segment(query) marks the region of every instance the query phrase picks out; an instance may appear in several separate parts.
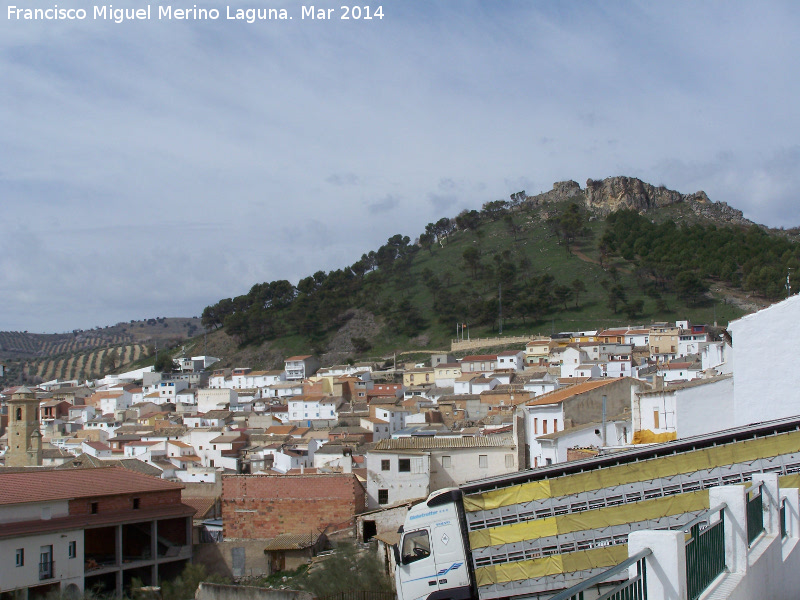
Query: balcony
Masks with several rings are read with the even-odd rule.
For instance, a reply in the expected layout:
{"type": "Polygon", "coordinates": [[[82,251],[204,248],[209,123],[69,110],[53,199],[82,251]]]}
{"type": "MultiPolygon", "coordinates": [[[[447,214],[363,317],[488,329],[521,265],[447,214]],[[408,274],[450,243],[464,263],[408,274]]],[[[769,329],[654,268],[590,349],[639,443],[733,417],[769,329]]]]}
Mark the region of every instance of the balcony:
{"type": "Polygon", "coordinates": [[[55,577],[55,572],[54,568],[55,562],[51,560],[52,561],[45,561],[39,563],[39,581],[45,580],[52,579],[55,577]]]}

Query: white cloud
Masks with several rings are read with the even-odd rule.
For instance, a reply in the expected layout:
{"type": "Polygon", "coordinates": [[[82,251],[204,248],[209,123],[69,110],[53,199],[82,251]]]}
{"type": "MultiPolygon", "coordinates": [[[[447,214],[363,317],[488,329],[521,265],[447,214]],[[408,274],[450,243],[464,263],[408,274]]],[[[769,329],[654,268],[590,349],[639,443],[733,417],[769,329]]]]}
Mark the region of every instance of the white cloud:
{"type": "MultiPolygon", "coordinates": [[[[384,3],[384,20],[367,22],[220,22],[58,23],[0,21],[0,149],[0,191],[7,234],[0,242],[1,290],[7,307],[0,315],[0,329],[67,330],[144,316],[197,315],[207,303],[245,292],[256,282],[282,278],[295,280],[317,270],[343,267],[398,232],[415,238],[428,222],[523,189],[534,194],[560,180],[628,174],[689,193],[703,188],[714,200],[725,200],[755,220],[789,227],[800,223],[793,196],[797,183],[798,24],[797,5],[602,3],[395,2],[384,3]]],[[[293,1],[276,4],[299,11],[293,1]]]]}

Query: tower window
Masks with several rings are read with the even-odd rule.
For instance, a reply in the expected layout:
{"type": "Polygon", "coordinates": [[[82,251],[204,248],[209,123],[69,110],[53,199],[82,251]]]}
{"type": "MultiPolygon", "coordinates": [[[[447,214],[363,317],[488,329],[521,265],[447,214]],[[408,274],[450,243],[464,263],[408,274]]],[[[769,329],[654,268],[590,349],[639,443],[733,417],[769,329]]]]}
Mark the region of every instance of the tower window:
{"type": "Polygon", "coordinates": [[[22,409],[18,407],[16,410],[16,419],[17,421],[21,421],[22,419],[22,409]]]}

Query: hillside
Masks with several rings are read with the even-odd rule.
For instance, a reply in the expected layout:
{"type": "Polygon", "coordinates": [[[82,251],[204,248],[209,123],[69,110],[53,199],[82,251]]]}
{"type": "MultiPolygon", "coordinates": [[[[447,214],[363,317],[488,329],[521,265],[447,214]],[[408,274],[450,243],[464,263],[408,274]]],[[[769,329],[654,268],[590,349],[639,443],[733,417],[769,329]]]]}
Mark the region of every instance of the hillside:
{"type": "Polygon", "coordinates": [[[33,334],[26,332],[0,332],[0,360],[9,367],[4,383],[10,385],[26,382],[33,383],[55,379],[72,380],[82,380],[100,377],[106,373],[122,369],[154,354],[154,347],[172,347],[203,330],[198,318],[154,318],[140,321],[133,321],[90,330],[77,330],[70,333],[56,334],[33,334]]]}
{"type": "Polygon", "coordinates": [[[483,207],[429,224],[415,241],[399,233],[349,267],[304,278],[295,286],[285,280],[256,284],[248,294],[209,306],[202,315],[205,326],[224,329],[208,337],[234,354],[218,352],[232,362],[259,367],[280,366],[280,357],[299,352],[315,352],[328,364],[351,358],[382,358],[397,350],[448,348],[458,323],[468,324],[473,337],[495,335],[501,330],[507,335],[543,333],[684,318],[700,323],[727,325],[728,321],[773,302],[784,293],[786,267],[800,268],[797,230],[772,231],[746,220],[741,212],[721,202],[712,202],[704,192],[684,194],[628,177],[587,182],[586,189],[571,181],[556,183],[549,192],[531,197],[520,191],[509,199],[484,203],[483,207]]]}
{"type": "Polygon", "coordinates": [[[703,191],[687,194],[622,176],[598,181],[589,180],[584,188],[574,181],[557,182],[550,191],[533,197],[522,192],[429,224],[414,241],[399,233],[349,266],[327,273],[319,271],[297,282],[275,281],[255,284],[248,294],[221,300],[203,311],[202,319],[161,319],[53,336],[12,333],[0,334],[0,355],[17,379],[24,374],[25,380],[84,377],[102,367],[103,356],[84,354],[104,348],[143,345],[138,351],[123,349],[118,368],[146,363],[156,340],[161,348],[181,343],[174,351],[223,357],[223,366],[282,367],[283,357],[300,353],[315,353],[328,365],[355,358],[382,361],[395,352],[447,349],[458,331],[472,336],[527,335],[687,318],[696,323],[727,325],[729,321],[783,297],[787,269],[800,270],[799,229],[771,230],[746,220],[741,212],[722,202],[712,202],[703,191]],[[209,334],[188,339],[206,329],[209,334]]]}

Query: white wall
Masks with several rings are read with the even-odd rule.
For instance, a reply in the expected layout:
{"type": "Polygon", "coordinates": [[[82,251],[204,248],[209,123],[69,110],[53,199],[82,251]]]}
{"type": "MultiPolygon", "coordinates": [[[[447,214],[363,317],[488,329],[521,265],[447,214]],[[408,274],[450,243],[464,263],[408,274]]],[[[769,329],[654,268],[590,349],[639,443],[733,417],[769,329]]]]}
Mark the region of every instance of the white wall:
{"type": "Polygon", "coordinates": [[[84,558],[84,530],[63,530],[53,533],[27,536],[0,540],[0,591],[4,591],[61,581],[63,586],[73,582],[83,591],[84,558]],[[40,547],[49,545],[53,546],[53,579],[39,581],[40,547]],[[24,565],[18,568],[15,563],[16,550],[20,548],[24,549],[24,565]],[[76,541],[76,556],[72,559],[67,555],[70,541],[76,541]]]}
{"type": "Polygon", "coordinates": [[[733,409],[734,395],[734,378],[727,378],[694,387],[688,387],[678,391],[676,406],[677,410],[676,425],[678,438],[682,438],[714,432],[734,427],[733,409]]]}
{"type": "Polygon", "coordinates": [[[384,452],[369,452],[366,457],[367,475],[367,502],[370,509],[391,505],[404,501],[427,497],[430,491],[430,458],[427,453],[411,454],[384,452]],[[399,472],[398,465],[400,459],[411,459],[411,472],[399,472]],[[388,503],[383,505],[378,503],[378,492],[381,488],[388,490],[388,503]],[[390,469],[382,470],[382,463],[385,459],[389,461],[390,469]]]}
{"type": "Polygon", "coordinates": [[[733,345],[731,360],[735,379],[734,407],[736,426],[792,416],[800,415],[800,371],[797,367],[797,338],[800,331],[800,296],[796,295],[788,299],[730,323],[728,329],[732,335],[733,345]]]}

